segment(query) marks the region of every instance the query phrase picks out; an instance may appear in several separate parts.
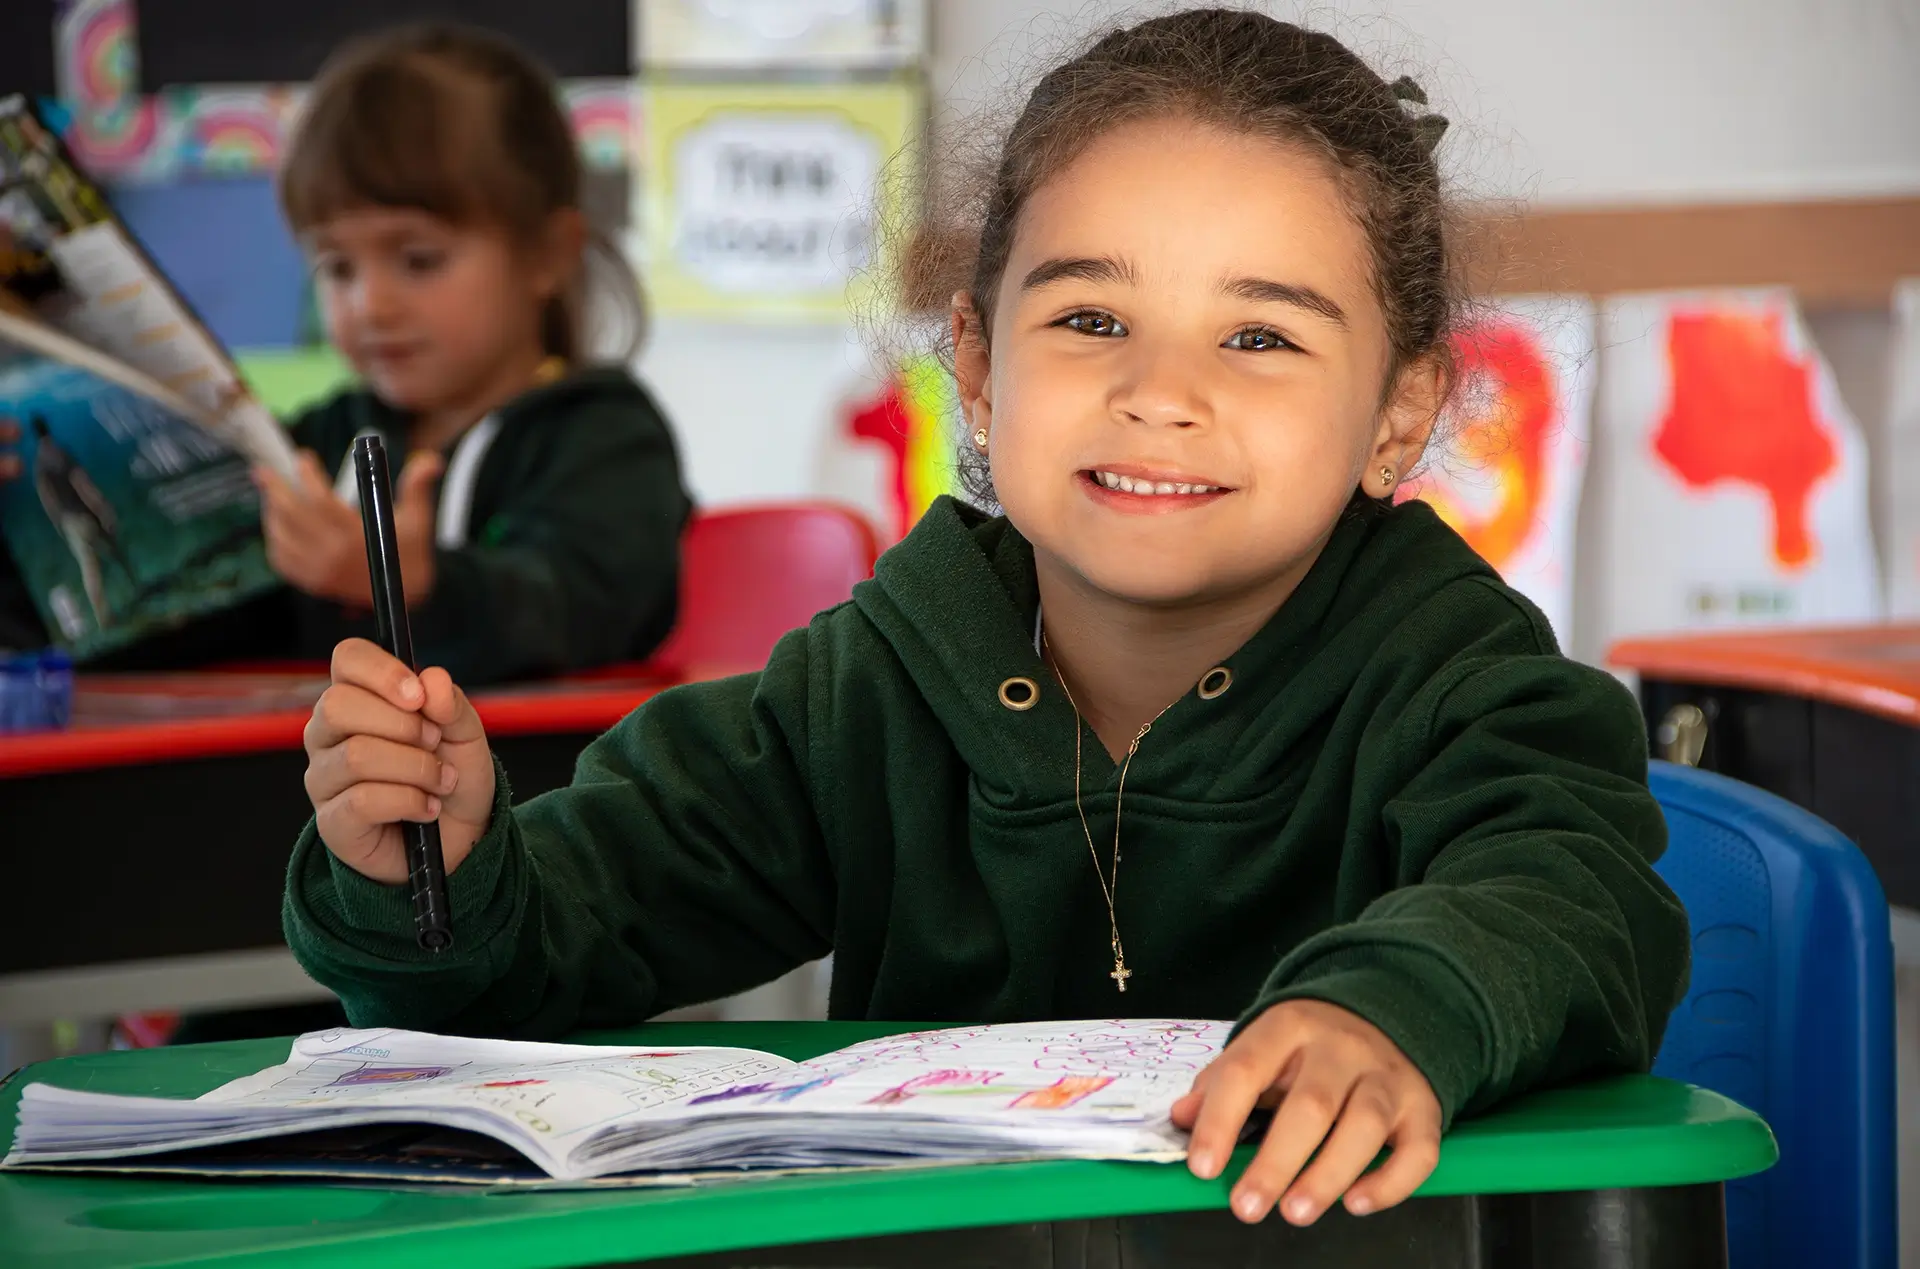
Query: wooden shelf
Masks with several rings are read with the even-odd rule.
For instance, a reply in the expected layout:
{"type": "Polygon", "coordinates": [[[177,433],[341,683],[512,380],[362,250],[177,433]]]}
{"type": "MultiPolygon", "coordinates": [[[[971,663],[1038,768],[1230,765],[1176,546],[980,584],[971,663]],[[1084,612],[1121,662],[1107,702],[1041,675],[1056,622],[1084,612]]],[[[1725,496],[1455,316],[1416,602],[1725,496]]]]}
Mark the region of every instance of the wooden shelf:
{"type": "MultiPolygon", "coordinates": [[[[1912,197],[1592,209],[1536,209],[1511,215],[1490,211],[1469,217],[1463,236],[1471,286],[1479,294],[1606,293],[1712,287],[1786,286],[1810,307],[1884,307],[1898,279],[1920,276],[1920,194],[1912,197]]],[[[948,297],[914,262],[944,256],[959,244],[929,234],[910,248],[905,280],[910,301],[923,309],[944,307],[948,297]]]]}

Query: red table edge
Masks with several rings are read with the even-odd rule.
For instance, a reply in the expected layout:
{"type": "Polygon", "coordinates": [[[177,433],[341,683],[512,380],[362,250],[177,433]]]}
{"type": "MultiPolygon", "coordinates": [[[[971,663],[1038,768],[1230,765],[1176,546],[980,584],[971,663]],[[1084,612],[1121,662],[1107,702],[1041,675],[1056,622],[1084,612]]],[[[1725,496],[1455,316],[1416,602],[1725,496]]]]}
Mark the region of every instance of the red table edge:
{"type": "Polygon", "coordinates": [[[1908,726],[1920,727],[1920,693],[1886,682],[1872,667],[1818,656],[1801,649],[1769,649],[1753,643],[1730,645],[1723,639],[1701,639],[1696,646],[1679,639],[1631,639],[1616,644],[1608,651],[1607,663],[1655,680],[1764,691],[1827,702],[1882,717],[1908,726]]]}
{"type": "MultiPolygon", "coordinates": [[[[310,711],[301,710],[215,718],[146,722],[117,727],[23,734],[0,739],[0,780],[91,769],[300,748],[310,711]]],[[[578,691],[552,691],[492,698],[477,693],[473,702],[490,736],[601,732],[671,683],[606,689],[583,683],[578,691]]]]}

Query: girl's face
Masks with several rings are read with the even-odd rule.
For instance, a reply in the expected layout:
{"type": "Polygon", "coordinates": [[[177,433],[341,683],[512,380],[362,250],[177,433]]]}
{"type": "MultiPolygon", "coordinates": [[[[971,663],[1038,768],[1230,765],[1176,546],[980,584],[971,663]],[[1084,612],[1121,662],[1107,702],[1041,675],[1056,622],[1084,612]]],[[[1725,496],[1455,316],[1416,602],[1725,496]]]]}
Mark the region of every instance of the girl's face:
{"type": "MultiPolygon", "coordinates": [[[[1390,349],[1381,306],[1373,293],[1367,241],[1326,163],[1300,150],[1188,121],[1155,119],[1114,129],[1034,192],[1020,218],[994,308],[990,348],[962,335],[957,363],[969,435],[985,426],[994,485],[1008,517],[1034,545],[1043,566],[1118,599],[1173,606],[1293,586],[1312,563],[1357,487],[1379,495],[1383,464],[1399,475],[1416,461],[1440,393],[1440,376],[1429,367],[1404,374],[1386,408],[1381,405],[1390,349]]],[[[956,304],[956,323],[969,316],[964,295],[956,304]]]]}
{"type": "Polygon", "coordinates": [[[552,271],[518,251],[503,230],[455,224],[424,211],[369,207],[339,214],[307,235],[328,337],[381,399],[395,408],[421,413],[453,408],[487,395],[502,376],[523,375],[542,358],[540,313],[558,285],[552,271]]]}

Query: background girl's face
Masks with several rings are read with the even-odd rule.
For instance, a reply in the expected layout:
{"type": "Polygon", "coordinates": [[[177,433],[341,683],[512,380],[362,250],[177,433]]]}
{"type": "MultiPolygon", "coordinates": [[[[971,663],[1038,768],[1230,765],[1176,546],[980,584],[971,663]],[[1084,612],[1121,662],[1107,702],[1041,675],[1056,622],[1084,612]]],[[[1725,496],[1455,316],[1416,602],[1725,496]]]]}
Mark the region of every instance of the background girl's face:
{"type": "Polygon", "coordinates": [[[541,356],[539,314],[551,287],[539,271],[532,271],[503,231],[454,224],[423,211],[367,207],[332,217],[308,236],[327,336],[380,398],[398,409],[420,412],[456,407],[481,394],[506,370],[524,374],[528,359],[541,356]]]}
{"type": "Polygon", "coordinates": [[[1362,478],[1380,493],[1378,468],[1418,457],[1419,411],[1380,406],[1390,350],[1382,310],[1373,293],[1366,239],[1326,163],[1302,151],[1177,118],[1115,128],[1034,192],[1020,218],[996,301],[989,350],[963,339],[958,364],[968,432],[987,427],[994,487],[1009,518],[1034,545],[1045,568],[1056,563],[1099,591],[1136,602],[1161,604],[1233,596],[1304,575],[1362,478]]]}

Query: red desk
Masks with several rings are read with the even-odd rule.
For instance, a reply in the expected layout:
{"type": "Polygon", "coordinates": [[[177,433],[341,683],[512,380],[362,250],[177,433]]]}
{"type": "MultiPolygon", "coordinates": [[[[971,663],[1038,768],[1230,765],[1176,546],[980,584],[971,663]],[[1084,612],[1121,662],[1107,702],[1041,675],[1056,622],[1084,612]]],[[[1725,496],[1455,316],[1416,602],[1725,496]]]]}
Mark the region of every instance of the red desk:
{"type": "MultiPolygon", "coordinates": [[[[0,737],[0,844],[9,899],[7,920],[0,923],[0,997],[27,977],[76,970],[281,948],[280,909],[288,852],[310,812],[303,788],[302,732],[325,675],[306,671],[83,677],[76,691],[75,725],[67,731],[0,737]]],[[[626,667],[577,678],[474,693],[474,702],[520,798],[565,785],[581,747],[672,680],[645,667],[626,667]]]]}

